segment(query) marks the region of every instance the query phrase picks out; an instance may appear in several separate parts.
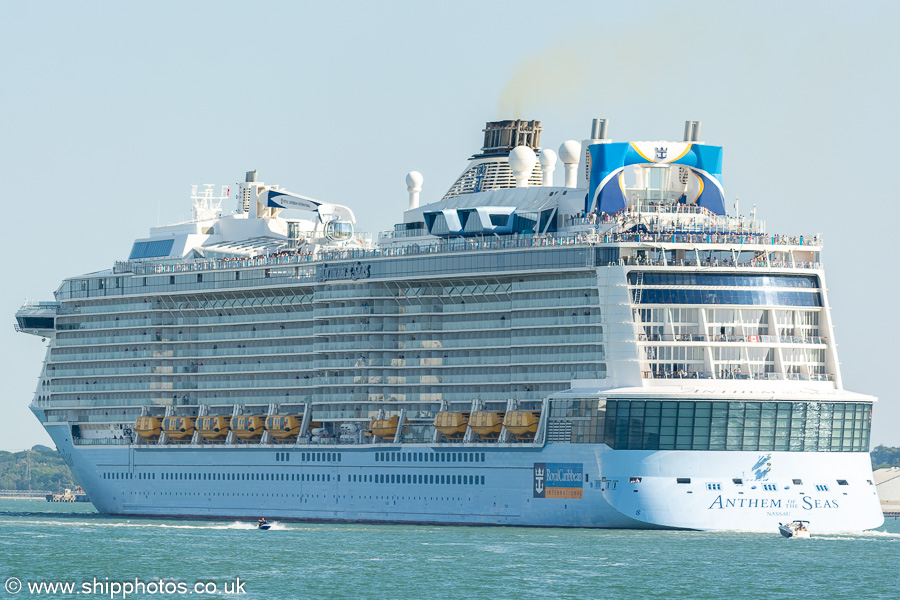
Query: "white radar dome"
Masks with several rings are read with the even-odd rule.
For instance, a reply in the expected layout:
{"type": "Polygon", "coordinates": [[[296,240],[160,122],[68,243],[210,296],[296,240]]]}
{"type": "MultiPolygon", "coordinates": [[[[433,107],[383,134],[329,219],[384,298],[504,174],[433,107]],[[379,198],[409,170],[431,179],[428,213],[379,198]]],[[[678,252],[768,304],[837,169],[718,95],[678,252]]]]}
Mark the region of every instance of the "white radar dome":
{"type": "Polygon", "coordinates": [[[421,189],[423,181],[423,177],[421,173],[417,171],[412,171],[407,174],[406,179],[406,184],[410,190],[417,189],[421,189]]]}
{"type": "Polygon", "coordinates": [[[532,149],[526,146],[517,146],[510,152],[508,160],[511,171],[516,182],[516,187],[528,187],[528,179],[537,161],[537,157],[532,149]]]}
{"type": "Polygon", "coordinates": [[[557,159],[557,153],[550,149],[542,149],[539,157],[540,163],[544,168],[549,167],[555,166],[557,159]]]}
{"type": "Polygon", "coordinates": [[[559,152],[559,158],[566,164],[576,164],[579,162],[581,153],[581,143],[575,140],[569,140],[560,145],[559,152]]]}
{"type": "Polygon", "coordinates": [[[509,161],[510,167],[514,172],[521,171],[530,172],[534,167],[537,161],[537,157],[532,149],[526,146],[518,146],[513,148],[509,155],[509,161]]]}

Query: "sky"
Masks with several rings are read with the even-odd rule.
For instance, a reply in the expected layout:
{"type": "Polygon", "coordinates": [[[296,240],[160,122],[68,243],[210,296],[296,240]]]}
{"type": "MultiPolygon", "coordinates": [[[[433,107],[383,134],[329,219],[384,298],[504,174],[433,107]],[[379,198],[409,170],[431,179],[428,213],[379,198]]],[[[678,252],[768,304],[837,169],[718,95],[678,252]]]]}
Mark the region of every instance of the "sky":
{"type": "Polygon", "coordinates": [[[564,140],[587,138],[592,118],[609,118],[609,136],[617,141],[681,139],[685,120],[702,120],[704,142],[724,146],[724,189],[746,215],[754,204],[771,233],[823,235],[827,285],[845,388],[879,397],[873,416],[872,444],[900,445],[900,404],[893,384],[898,273],[892,248],[898,225],[898,199],[891,190],[898,133],[900,2],[771,2],[439,2],[0,2],[0,166],[6,210],[2,223],[4,254],[0,310],[9,325],[0,331],[0,450],[16,450],[51,441],[28,409],[46,349],[40,338],[14,333],[14,313],[25,300],[51,300],[62,278],[112,267],[151,226],[185,220],[190,214],[190,184],[232,184],[258,168],[260,180],[355,210],[359,230],[377,232],[399,222],[408,202],[404,176],[413,169],[424,174],[422,204],[438,200],[481,146],[485,121],[514,118],[542,120],[542,147],[556,149],[564,140]]]}

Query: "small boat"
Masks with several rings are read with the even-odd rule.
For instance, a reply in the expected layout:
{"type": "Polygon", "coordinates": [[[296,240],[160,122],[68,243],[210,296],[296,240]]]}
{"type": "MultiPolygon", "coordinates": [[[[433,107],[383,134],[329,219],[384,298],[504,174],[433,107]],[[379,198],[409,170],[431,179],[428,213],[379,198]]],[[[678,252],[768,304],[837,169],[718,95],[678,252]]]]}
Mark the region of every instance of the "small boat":
{"type": "Polygon", "coordinates": [[[261,530],[266,530],[270,529],[271,525],[268,521],[263,518],[261,518],[258,522],[258,529],[261,530]]]}
{"type": "Polygon", "coordinates": [[[796,520],[790,523],[784,524],[779,523],[779,531],[784,538],[809,538],[810,534],[807,526],[810,521],[796,520]]]}

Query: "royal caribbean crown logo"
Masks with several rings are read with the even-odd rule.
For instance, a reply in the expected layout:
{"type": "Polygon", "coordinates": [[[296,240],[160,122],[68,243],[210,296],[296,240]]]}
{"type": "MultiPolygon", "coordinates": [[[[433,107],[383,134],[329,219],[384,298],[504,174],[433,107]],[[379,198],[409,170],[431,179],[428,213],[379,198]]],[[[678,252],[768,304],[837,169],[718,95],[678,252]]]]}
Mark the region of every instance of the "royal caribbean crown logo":
{"type": "Polygon", "coordinates": [[[656,160],[662,160],[666,159],[667,155],[667,147],[655,147],[655,156],[656,160]]]}

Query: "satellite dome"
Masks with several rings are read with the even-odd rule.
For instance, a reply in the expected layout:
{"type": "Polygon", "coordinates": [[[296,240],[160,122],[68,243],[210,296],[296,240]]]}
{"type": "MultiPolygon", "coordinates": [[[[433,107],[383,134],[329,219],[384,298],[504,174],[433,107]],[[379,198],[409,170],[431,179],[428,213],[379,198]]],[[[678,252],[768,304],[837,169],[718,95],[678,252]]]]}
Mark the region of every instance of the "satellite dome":
{"type": "Polygon", "coordinates": [[[576,164],[580,161],[581,147],[581,143],[574,140],[567,140],[559,147],[559,157],[563,163],[570,164],[576,164]]]}
{"type": "Polygon", "coordinates": [[[537,161],[537,157],[532,149],[526,146],[518,146],[513,148],[509,155],[509,164],[511,169],[514,173],[518,171],[529,173],[534,167],[537,161]]]}
{"type": "Polygon", "coordinates": [[[421,173],[417,171],[412,171],[407,174],[406,178],[406,182],[407,186],[411,189],[417,188],[421,189],[423,181],[423,177],[421,173]]]}
{"type": "Polygon", "coordinates": [[[540,153],[539,159],[540,163],[544,168],[551,167],[555,166],[557,159],[557,153],[551,149],[542,149],[540,153]]]}

